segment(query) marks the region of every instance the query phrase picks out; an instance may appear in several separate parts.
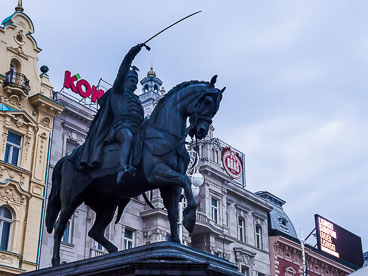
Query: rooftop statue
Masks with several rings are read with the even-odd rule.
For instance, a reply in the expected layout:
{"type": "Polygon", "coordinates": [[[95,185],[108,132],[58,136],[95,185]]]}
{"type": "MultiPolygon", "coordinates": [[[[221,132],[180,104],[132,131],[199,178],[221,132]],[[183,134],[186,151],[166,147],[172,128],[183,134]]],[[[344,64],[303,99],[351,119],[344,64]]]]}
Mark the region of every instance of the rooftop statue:
{"type": "Polygon", "coordinates": [[[109,253],[117,251],[117,247],[104,237],[105,228],[112,221],[116,208],[118,208],[116,223],[120,220],[123,211],[130,199],[150,190],[159,189],[168,213],[172,241],[180,243],[177,226],[178,216],[178,205],[183,188],[188,203],[183,213],[183,225],[192,233],[195,222],[197,205],[193,197],[190,178],[186,174],[190,159],[185,147],[185,139],[188,135],[201,140],[207,135],[212,119],[218,110],[224,89],[215,89],[216,75],[209,81],[189,81],[178,84],[162,97],[148,120],[143,121],[143,109],[138,98],[134,93],[138,80],[136,68],[130,69],[132,61],[145,44],[138,44],[129,51],[122,62],[112,88],[99,99],[100,108],[96,115],[84,144],[74,150],[71,155],[61,158],[54,167],[52,178],[52,188],[47,207],[46,220],[47,231],[51,233],[54,229],[54,245],[52,261],[53,266],[60,264],[60,242],[68,221],[78,206],[84,203],[96,212],[96,219],[88,235],[102,245],[109,253]],[[189,117],[189,126],[186,125],[189,117]]]}

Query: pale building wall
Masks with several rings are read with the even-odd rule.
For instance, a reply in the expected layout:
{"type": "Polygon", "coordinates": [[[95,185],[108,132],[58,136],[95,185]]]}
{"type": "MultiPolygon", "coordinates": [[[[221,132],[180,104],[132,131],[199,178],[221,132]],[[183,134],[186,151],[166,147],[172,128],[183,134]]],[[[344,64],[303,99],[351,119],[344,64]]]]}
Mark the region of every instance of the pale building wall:
{"type": "MultiPolygon", "coordinates": [[[[1,133],[0,146],[0,207],[8,209],[12,214],[12,219],[8,244],[7,248],[0,249],[0,275],[11,275],[35,269],[38,263],[40,228],[43,209],[43,204],[49,144],[53,121],[54,117],[61,112],[63,108],[52,100],[52,86],[46,74],[39,75],[37,67],[38,54],[41,50],[32,36],[34,29],[33,24],[29,17],[20,10],[7,19],[0,28],[0,129],[1,133]],[[21,137],[20,148],[18,163],[12,164],[5,160],[6,147],[8,140],[9,130],[21,137]],[[10,69],[11,62],[16,65],[16,74],[5,76],[10,69]],[[29,85],[25,80],[29,79],[29,85]]],[[[0,233],[5,235],[2,228],[0,233]]]]}

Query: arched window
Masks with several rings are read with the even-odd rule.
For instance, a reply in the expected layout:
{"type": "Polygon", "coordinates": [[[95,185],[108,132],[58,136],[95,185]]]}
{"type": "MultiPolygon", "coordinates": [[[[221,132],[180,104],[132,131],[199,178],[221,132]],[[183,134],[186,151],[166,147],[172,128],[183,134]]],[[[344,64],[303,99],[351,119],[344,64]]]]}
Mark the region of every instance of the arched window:
{"type": "Polygon", "coordinates": [[[17,72],[21,72],[21,64],[18,60],[14,58],[14,59],[11,60],[9,70],[15,72],[13,73],[17,72]]]}
{"type": "Polygon", "coordinates": [[[12,214],[8,208],[4,207],[0,207],[0,249],[4,250],[8,250],[10,243],[10,237],[13,219],[13,218],[12,214]]]}
{"type": "Polygon", "coordinates": [[[12,59],[9,66],[9,72],[7,72],[7,74],[8,82],[14,84],[19,84],[19,78],[17,78],[18,73],[22,72],[21,71],[21,66],[20,62],[16,59],[12,59]]]}

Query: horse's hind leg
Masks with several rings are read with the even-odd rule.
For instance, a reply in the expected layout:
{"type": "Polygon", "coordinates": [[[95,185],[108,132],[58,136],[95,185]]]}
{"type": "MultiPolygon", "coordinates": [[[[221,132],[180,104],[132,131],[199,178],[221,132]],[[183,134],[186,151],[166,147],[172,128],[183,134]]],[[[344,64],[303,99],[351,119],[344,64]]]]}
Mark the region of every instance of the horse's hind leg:
{"type": "Polygon", "coordinates": [[[171,241],[175,242],[180,243],[180,239],[178,233],[178,206],[182,189],[180,188],[182,187],[175,186],[177,187],[165,188],[160,188],[161,195],[163,199],[164,206],[165,206],[168,212],[168,217],[170,224],[171,237],[171,241]]]}
{"type": "Polygon", "coordinates": [[[54,244],[52,262],[52,266],[56,266],[60,264],[60,245],[61,239],[63,235],[68,221],[74,212],[75,210],[79,205],[80,204],[75,204],[74,206],[64,204],[67,206],[62,206],[60,214],[54,228],[54,244]]]}
{"type": "Polygon", "coordinates": [[[113,203],[107,203],[104,205],[93,206],[93,210],[96,212],[96,219],[93,226],[92,227],[88,233],[88,235],[96,241],[100,243],[109,253],[115,252],[119,249],[104,237],[105,230],[108,224],[112,221],[117,204],[113,203]]]}

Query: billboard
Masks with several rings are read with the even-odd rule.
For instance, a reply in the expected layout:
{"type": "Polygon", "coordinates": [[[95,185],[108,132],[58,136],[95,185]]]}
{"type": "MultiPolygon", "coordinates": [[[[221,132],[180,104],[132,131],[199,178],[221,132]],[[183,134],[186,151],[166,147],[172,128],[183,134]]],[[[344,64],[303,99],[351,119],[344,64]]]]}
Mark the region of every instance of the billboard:
{"type": "Polygon", "coordinates": [[[230,177],[234,179],[239,179],[243,174],[243,162],[241,156],[236,152],[229,147],[224,147],[222,150],[221,154],[223,166],[225,170],[230,177]]]}
{"type": "Polygon", "coordinates": [[[317,214],[315,214],[316,234],[318,249],[327,253],[350,263],[359,267],[362,267],[363,263],[363,256],[361,238],[354,234],[324,218],[317,214]]]}

